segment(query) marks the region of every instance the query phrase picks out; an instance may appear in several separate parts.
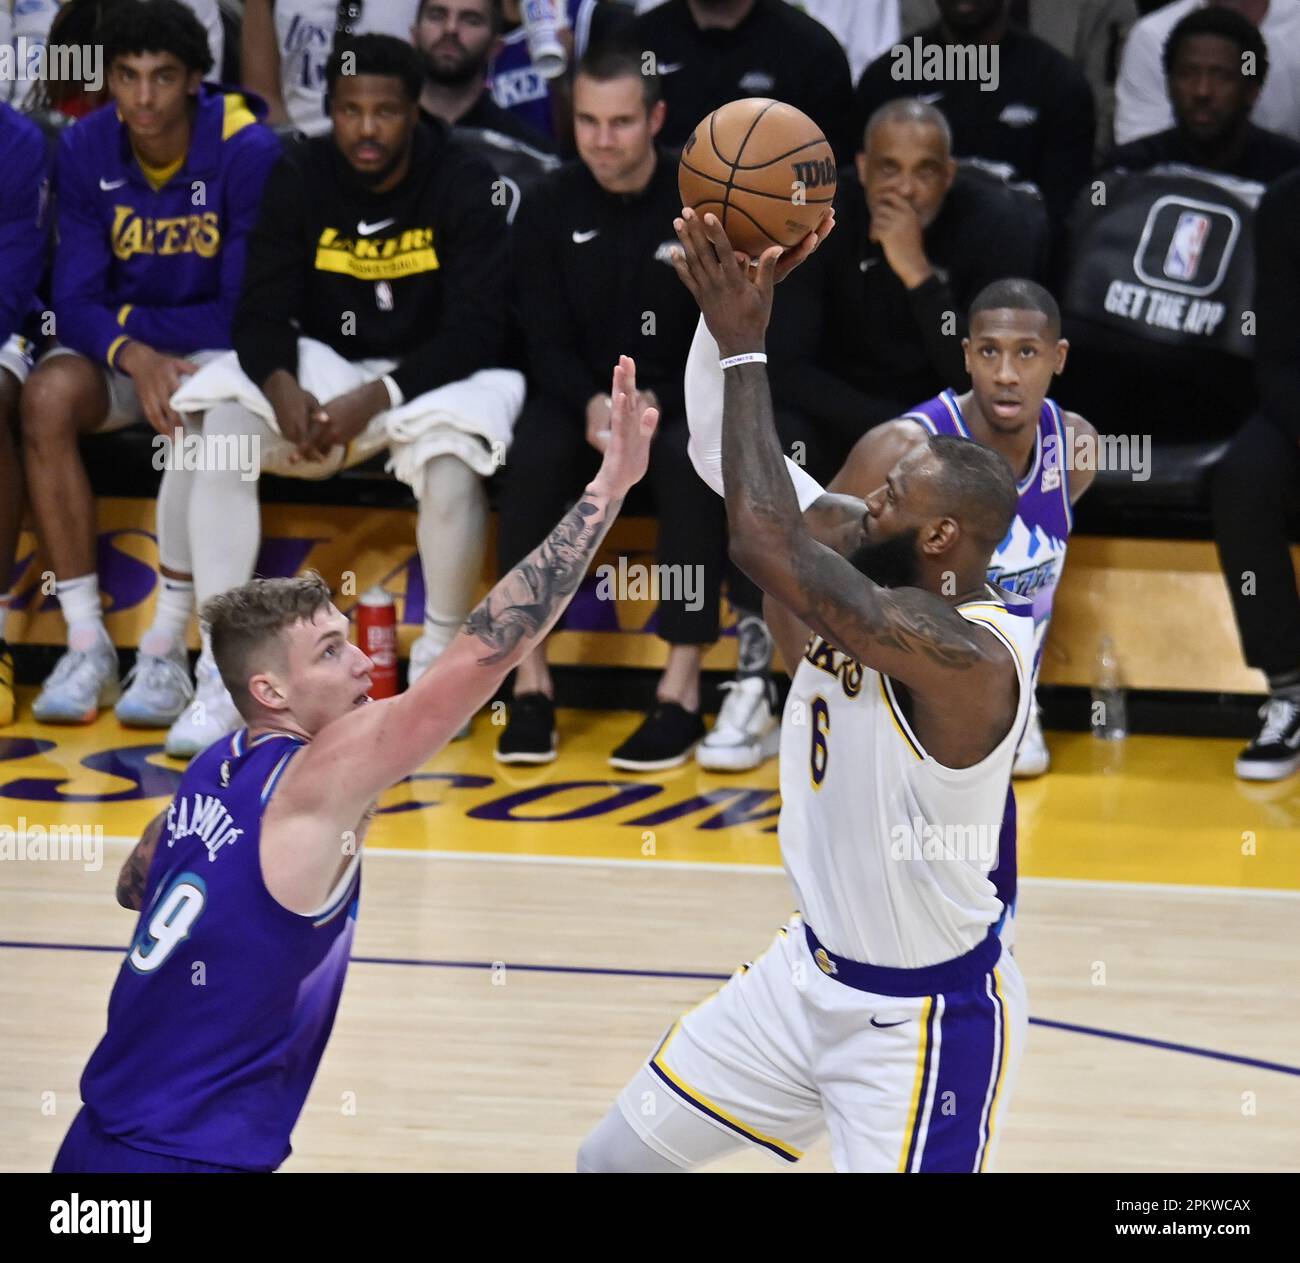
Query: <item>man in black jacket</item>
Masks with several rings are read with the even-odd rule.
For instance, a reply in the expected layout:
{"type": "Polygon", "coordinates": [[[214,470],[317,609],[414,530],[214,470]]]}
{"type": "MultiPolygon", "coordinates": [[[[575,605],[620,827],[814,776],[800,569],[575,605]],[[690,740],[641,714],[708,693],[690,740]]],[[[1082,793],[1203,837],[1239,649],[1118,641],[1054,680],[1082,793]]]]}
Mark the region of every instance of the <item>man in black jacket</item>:
{"type": "Polygon", "coordinates": [[[954,153],[960,158],[977,158],[1006,165],[1015,179],[1033,182],[1042,193],[1052,224],[1060,226],[1091,168],[1095,131],[1095,108],[1091,90],[1080,68],[1050,44],[1009,23],[1009,0],[938,0],[941,21],[889,50],[866,68],[856,90],[852,120],[859,130],[884,101],[905,96],[923,96],[941,109],[952,128],[954,153]]]}
{"type": "MultiPolygon", "coordinates": [[[[482,482],[504,459],[523,394],[523,375],[500,368],[507,318],[508,288],[504,208],[494,193],[492,169],[452,141],[441,124],[419,121],[420,59],[412,46],[389,36],[368,35],[336,48],[326,73],[332,134],[307,140],[286,154],[268,179],[234,323],[234,354],[195,375],[175,398],[178,412],[203,414],[204,453],[253,452],[252,470],[215,459],[196,472],[190,512],[195,584],[200,602],[250,579],[259,545],[256,473],[322,478],[388,450],[390,468],[419,499],[418,540],[425,587],[424,631],[411,648],[410,681],[418,679],[452,639],[473,602],[486,540],[487,506],[482,482]]],[[[193,754],[241,722],[204,645],[195,704],[174,725],[166,748],[177,755],[193,754]]]]}
{"type": "Polygon", "coordinates": [[[854,140],[849,118],[852,88],[847,58],[836,38],[820,23],[783,0],[670,0],[640,16],[618,35],[638,51],[652,52],[667,108],[662,140],[673,147],[682,145],[703,117],[726,102],[747,97],[772,97],[794,106],[810,116],[822,130],[840,162],[848,161],[854,140]]]}
{"type": "MultiPolygon", "coordinates": [[[[675,157],[654,144],[666,114],[656,77],[643,75],[636,55],[613,48],[588,54],[575,77],[575,135],[580,156],[532,188],[514,225],[515,274],[528,354],[530,393],[504,474],[498,542],[501,569],[515,565],[537,536],[537,522],[548,521],[581,490],[607,442],[609,420],[608,365],[624,352],[636,360],[638,385],[662,415],[647,479],[659,513],[658,560],[661,582],[656,631],[671,646],[655,704],[641,727],[610,756],[615,767],[647,771],[685,762],[704,731],[698,708],[701,653],[718,635],[720,585],[725,554],[725,520],[717,498],[694,476],[688,457],[682,374],[697,319],[692,300],[671,267],[672,220],[680,211],[675,157]]],[[[496,758],[507,763],[548,763],[556,754],[553,693],[543,645],[517,668],[510,723],[501,736],[496,758]]]]}
{"type": "Polygon", "coordinates": [[[829,481],[863,433],[949,385],[962,390],[967,382],[962,346],[967,306],[984,286],[1006,275],[1039,279],[1048,229],[1041,204],[1027,192],[1017,192],[992,175],[959,168],[952,158],[949,125],[937,107],[911,97],[887,102],[869,120],[853,173],[842,172],[835,202],[836,229],[821,249],[782,286],[781,330],[803,350],[800,363],[772,383],[776,402],[805,410],[812,420],[805,463],[819,481],[829,481]]]}

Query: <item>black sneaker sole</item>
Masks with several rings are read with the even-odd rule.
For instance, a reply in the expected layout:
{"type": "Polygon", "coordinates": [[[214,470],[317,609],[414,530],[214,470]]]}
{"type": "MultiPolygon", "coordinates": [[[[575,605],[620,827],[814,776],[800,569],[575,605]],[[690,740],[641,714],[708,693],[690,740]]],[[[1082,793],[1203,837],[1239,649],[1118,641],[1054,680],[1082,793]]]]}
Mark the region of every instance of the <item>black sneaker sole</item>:
{"type": "Polygon", "coordinates": [[[550,763],[556,760],[558,756],[558,746],[554,743],[549,751],[518,751],[503,753],[498,749],[493,752],[494,760],[499,763],[509,765],[542,765],[550,763]]]}
{"type": "Polygon", "coordinates": [[[668,770],[683,765],[692,759],[699,742],[695,741],[680,754],[658,760],[636,760],[611,754],[607,760],[609,766],[622,770],[638,772],[650,772],[668,770]]]}
{"type": "Polygon", "coordinates": [[[1235,765],[1236,776],[1243,780],[1264,782],[1282,780],[1300,770],[1300,751],[1289,759],[1282,760],[1254,761],[1239,757],[1235,765]]]}

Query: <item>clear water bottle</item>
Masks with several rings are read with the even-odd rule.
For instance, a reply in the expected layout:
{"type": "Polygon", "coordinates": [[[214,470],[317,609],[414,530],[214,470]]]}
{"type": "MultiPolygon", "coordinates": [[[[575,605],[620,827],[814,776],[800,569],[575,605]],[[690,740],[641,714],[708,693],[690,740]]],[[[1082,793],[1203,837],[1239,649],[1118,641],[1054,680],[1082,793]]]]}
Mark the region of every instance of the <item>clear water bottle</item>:
{"type": "Polygon", "coordinates": [[[1095,664],[1091,694],[1091,722],[1093,735],[1104,740],[1121,740],[1127,736],[1126,699],[1118,660],[1112,639],[1107,633],[1101,639],[1095,664]]]}

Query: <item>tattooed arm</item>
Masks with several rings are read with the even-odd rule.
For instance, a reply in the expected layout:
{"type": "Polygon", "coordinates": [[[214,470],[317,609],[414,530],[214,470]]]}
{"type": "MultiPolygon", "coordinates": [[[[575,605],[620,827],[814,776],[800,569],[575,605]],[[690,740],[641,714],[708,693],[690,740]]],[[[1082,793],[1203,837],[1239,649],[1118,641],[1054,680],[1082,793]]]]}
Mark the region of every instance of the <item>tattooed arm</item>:
{"type": "MultiPolygon", "coordinates": [[[[1014,664],[994,633],[965,621],[945,599],[917,588],[884,589],[869,580],[842,556],[864,541],[860,518],[855,540],[847,523],[855,502],[826,496],[813,507],[825,518],[820,532],[831,546],[814,537],[800,510],[776,434],[766,368],[762,362],[739,362],[725,371],[722,466],[732,557],[769,596],[837,648],[907,686],[922,735],[936,757],[962,767],[978,760],[1004,735],[1015,713],[1014,664]]],[[[696,298],[723,358],[750,356],[763,350],[779,250],[767,250],[752,268],[736,260],[716,216],[685,213],[675,224],[684,249],[674,258],[675,269],[696,298]]]]}
{"type": "Polygon", "coordinates": [[[1004,738],[1017,712],[1016,668],[1001,640],[986,628],[965,620],[947,600],[916,587],[884,588],[872,582],[838,552],[813,538],[806,528],[785,469],[773,421],[771,399],[762,364],[747,364],[728,371],[722,451],[732,558],[768,595],[830,644],[907,687],[910,721],[931,755],[949,767],[968,767],[980,761],[1004,738]]]}
{"type": "Polygon", "coordinates": [[[458,635],[416,685],[399,696],[351,711],[322,730],[295,762],[274,800],[276,831],[287,816],[309,817],[318,836],[331,840],[333,867],[338,868],[337,837],[355,829],[362,812],[384,791],[425,764],[497,690],[509,671],[541,642],[567,606],[630,489],[644,474],[658,417],[656,409],[637,410],[629,383],[635,370],[631,360],[624,356],[614,374],[610,441],[598,474],[546,539],[497,583],[469,616],[458,635]]]}
{"type": "Polygon", "coordinates": [[[143,906],[143,898],[151,863],[166,820],[166,810],[151,820],[144,830],[140,839],[128,857],[119,874],[116,891],[117,902],[124,908],[138,910],[143,906]]]}

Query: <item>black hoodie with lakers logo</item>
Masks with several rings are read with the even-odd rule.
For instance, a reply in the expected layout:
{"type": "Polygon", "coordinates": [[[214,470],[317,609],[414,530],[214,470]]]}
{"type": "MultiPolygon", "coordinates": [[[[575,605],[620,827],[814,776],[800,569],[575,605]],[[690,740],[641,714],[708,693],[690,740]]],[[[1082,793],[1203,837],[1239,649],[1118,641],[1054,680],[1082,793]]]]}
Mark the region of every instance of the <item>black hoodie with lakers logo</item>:
{"type": "Polygon", "coordinates": [[[374,194],[356,175],[329,134],[292,145],[268,177],[258,223],[250,239],[244,281],[234,323],[234,344],[243,370],[258,387],[278,368],[297,374],[297,339],[302,335],[327,344],[351,361],[382,357],[400,362],[392,375],[406,399],[502,362],[507,328],[508,272],[504,199],[494,191],[495,173],[484,161],[449,138],[444,126],[423,121],[415,130],[410,170],[398,187],[374,194]]]}

